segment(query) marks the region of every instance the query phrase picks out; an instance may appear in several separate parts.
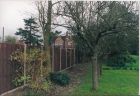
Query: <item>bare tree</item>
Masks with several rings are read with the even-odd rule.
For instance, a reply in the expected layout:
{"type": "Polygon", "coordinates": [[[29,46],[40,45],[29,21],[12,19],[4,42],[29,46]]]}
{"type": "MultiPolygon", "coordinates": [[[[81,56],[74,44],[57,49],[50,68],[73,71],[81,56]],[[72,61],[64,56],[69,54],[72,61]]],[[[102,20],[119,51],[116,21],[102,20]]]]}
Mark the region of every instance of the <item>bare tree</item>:
{"type": "Polygon", "coordinates": [[[100,43],[103,37],[108,36],[112,36],[110,35],[116,34],[120,32],[125,32],[128,28],[132,28],[131,25],[133,25],[132,22],[133,21],[131,18],[130,22],[127,18],[132,11],[133,3],[129,3],[127,4],[123,2],[117,2],[113,1],[109,2],[102,1],[104,2],[96,1],[98,2],[90,1],[89,2],[83,1],[64,1],[64,2],[61,6],[58,13],[57,14],[67,19],[65,24],[55,24],[53,25],[63,26],[70,30],[75,34],[76,38],[77,41],[82,42],[82,46],[88,51],[88,53],[92,59],[93,63],[92,61],[93,66],[92,68],[93,78],[92,82],[93,86],[93,88],[95,91],[98,87],[98,77],[100,68],[99,68],[97,60],[98,58],[100,43]]]}
{"type": "Polygon", "coordinates": [[[37,3],[36,1],[36,5],[38,10],[38,17],[39,23],[41,27],[43,34],[44,43],[44,47],[46,55],[47,62],[48,66],[47,67],[49,73],[51,70],[51,64],[50,51],[49,40],[48,42],[49,38],[49,37],[51,29],[51,19],[52,13],[51,15],[52,9],[52,1],[47,1],[49,2],[43,1],[38,1],[37,3]],[[48,3],[48,6],[46,6],[46,3],[48,3]]]}
{"type": "Polygon", "coordinates": [[[38,4],[37,5],[39,16],[39,22],[43,32],[44,40],[44,44],[48,60],[48,63],[51,64],[50,61],[50,57],[49,38],[51,30],[51,25],[60,26],[67,28],[69,30],[71,30],[76,37],[76,41],[81,42],[81,47],[85,49],[90,56],[92,60],[92,69],[93,77],[92,81],[93,89],[97,91],[98,85],[99,87],[98,81],[100,69],[97,62],[98,58],[97,58],[101,50],[100,45],[104,37],[108,36],[108,37],[114,34],[117,34],[121,32],[125,32],[125,30],[132,29],[132,25],[134,24],[133,19],[128,19],[129,14],[134,13],[133,6],[134,2],[118,2],[112,1],[108,2],[104,1],[77,1],[62,1],[64,2],[59,1],[54,3],[51,1],[46,2],[40,1],[36,3],[38,4]],[[54,23],[52,21],[52,14],[55,15],[60,16],[65,19],[65,23],[64,24],[54,23]],[[52,7],[56,4],[58,4],[57,9],[53,13],[52,7]]]}
{"type": "Polygon", "coordinates": [[[51,25],[52,21],[52,11],[53,11],[52,7],[56,4],[60,2],[60,1],[52,3],[52,1],[51,0],[49,1],[37,1],[36,4],[38,11],[38,20],[43,33],[44,43],[44,48],[46,52],[47,63],[48,63],[50,69],[53,69],[51,68],[51,64],[50,49],[50,41],[49,41],[51,34],[50,35],[52,27],[51,25]]]}

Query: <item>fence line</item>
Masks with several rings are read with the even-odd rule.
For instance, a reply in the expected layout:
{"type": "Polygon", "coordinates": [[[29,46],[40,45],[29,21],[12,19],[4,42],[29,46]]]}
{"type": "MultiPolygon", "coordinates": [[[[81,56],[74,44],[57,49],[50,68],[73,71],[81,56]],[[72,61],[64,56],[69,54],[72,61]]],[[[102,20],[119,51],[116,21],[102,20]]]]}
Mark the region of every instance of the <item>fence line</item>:
{"type": "MultiPolygon", "coordinates": [[[[15,69],[14,71],[15,67],[14,69],[15,66],[11,64],[9,64],[9,58],[12,52],[16,51],[18,49],[22,49],[22,52],[24,49],[24,76],[26,76],[26,55],[27,57],[26,52],[27,47],[26,45],[14,44],[0,43],[0,94],[1,94],[14,88],[12,84],[12,79],[13,81],[12,74],[13,76],[15,69]]],[[[76,64],[76,57],[77,59],[76,55],[75,48],[64,48],[52,46],[51,50],[52,50],[51,54],[52,58],[52,68],[54,72],[58,71],[62,71],[70,68],[76,64]]],[[[24,81],[24,84],[26,84],[26,81],[24,81]]],[[[42,69],[42,66],[41,67],[42,69]]]]}
{"type": "Polygon", "coordinates": [[[70,68],[75,64],[76,57],[75,54],[75,48],[64,48],[52,46],[52,65],[54,66],[54,70],[53,68],[54,72],[59,71],[70,68]]]}
{"type": "Polygon", "coordinates": [[[22,49],[23,47],[22,45],[16,44],[12,45],[14,44],[0,43],[0,94],[9,90],[13,89],[14,87],[12,84],[12,74],[14,74],[15,68],[14,69],[15,66],[11,64],[8,63],[10,63],[9,60],[11,53],[17,50],[18,49],[22,49]]]}

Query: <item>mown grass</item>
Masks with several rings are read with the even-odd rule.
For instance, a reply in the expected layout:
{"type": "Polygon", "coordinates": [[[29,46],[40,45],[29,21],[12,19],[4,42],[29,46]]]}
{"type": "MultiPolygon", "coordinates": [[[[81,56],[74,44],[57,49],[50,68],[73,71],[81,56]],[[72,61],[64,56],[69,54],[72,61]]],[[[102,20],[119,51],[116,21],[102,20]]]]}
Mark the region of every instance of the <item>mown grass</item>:
{"type": "MultiPolygon", "coordinates": [[[[103,73],[99,81],[100,83],[99,82],[99,87],[97,91],[92,91],[91,80],[92,77],[91,72],[91,64],[88,65],[89,70],[87,70],[86,75],[85,75],[82,77],[80,77],[81,83],[80,81],[80,85],[79,85],[75,88],[73,90],[70,95],[69,93],[68,96],[137,96],[138,94],[138,70],[111,70],[113,69],[109,70],[103,70],[103,73]]],[[[138,57],[136,56],[133,57],[137,59],[137,60],[136,64],[133,66],[138,67],[138,57]]]]}

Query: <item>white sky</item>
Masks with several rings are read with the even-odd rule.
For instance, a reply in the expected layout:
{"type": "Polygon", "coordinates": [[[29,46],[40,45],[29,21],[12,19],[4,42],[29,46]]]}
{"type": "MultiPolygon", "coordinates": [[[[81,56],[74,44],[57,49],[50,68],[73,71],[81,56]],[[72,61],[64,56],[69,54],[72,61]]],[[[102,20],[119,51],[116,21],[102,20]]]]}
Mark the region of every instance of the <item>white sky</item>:
{"type": "MultiPolygon", "coordinates": [[[[2,32],[3,34],[2,29],[4,25],[5,33],[5,37],[6,35],[10,35],[14,36],[14,34],[17,30],[19,28],[24,27],[24,24],[23,19],[31,17],[32,15],[37,13],[37,12],[34,1],[37,1],[35,0],[0,0],[0,37],[2,37],[2,32]]],[[[66,29],[61,27],[58,27],[57,30],[62,30],[63,34],[66,30],[66,29]]]]}
{"type": "MultiPolygon", "coordinates": [[[[0,37],[2,37],[2,28],[4,25],[5,31],[5,36],[8,35],[14,35],[14,34],[17,30],[18,28],[23,27],[24,27],[24,24],[23,19],[30,17],[31,17],[31,15],[36,13],[36,8],[34,2],[36,0],[0,0],[0,37]]],[[[63,34],[66,30],[66,29],[61,27],[58,27],[57,30],[62,30],[63,34]]],[[[59,19],[58,17],[59,21],[63,21],[64,20],[60,20],[60,17],[59,19]]],[[[56,1],[58,0],[54,0],[52,1],[56,1]]]]}
{"type": "Polygon", "coordinates": [[[34,10],[33,4],[34,6],[33,1],[34,0],[0,0],[0,36],[2,36],[2,28],[4,25],[5,31],[5,35],[14,35],[14,34],[17,30],[19,28],[24,26],[23,18],[24,19],[28,17],[31,16],[31,9],[33,13],[34,12],[33,8],[34,10]]]}

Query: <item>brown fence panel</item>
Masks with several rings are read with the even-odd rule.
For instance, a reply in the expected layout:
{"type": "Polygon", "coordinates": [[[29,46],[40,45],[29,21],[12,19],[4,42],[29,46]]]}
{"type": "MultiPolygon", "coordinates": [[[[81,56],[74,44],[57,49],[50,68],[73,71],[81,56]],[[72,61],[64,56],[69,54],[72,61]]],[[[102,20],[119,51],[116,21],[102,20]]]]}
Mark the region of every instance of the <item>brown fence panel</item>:
{"type": "MultiPolygon", "coordinates": [[[[24,47],[23,45],[13,44],[8,44],[0,43],[0,94],[2,94],[2,93],[12,89],[14,88],[12,82],[13,78],[12,80],[12,76],[14,75],[15,68],[15,65],[14,64],[10,64],[9,59],[10,56],[12,52],[13,52],[18,49],[22,49],[23,52],[24,47]]],[[[52,56],[52,57],[54,61],[53,60],[54,66],[54,71],[57,72],[55,71],[60,71],[60,62],[61,64],[61,70],[65,69],[71,66],[76,62],[73,61],[77,59],[76,55],[75,57],[74,55],[74,49],[70,48],[72,49],[67,49],[67,52],[65,48],[62,48],[61,51],[61,55],[60,54],[60,47],[55,47],[53,51],[54,51],[54,56],[52,56]],[[60,55],[61,57],[60,59],[60,55]]],[[[52,53],[50,54],[52,55],[52,53]]]]}
{"type": "Polygon", "coordinates": [[[12,44],[0,43],[0,94],[2,94],[2,93],[12,89],[14,88],[12,82],[12,77],[15,70],[14,69],[14,65],[10,64],[9,60],[11,53],[20,48],[21,48],[23,49],[23,45],[12,44]]]}
{"type": "Polygon", "coordinates": [[[54,71],[60,71],[60,47],[55,47],[54,50],[54,71]]]}
{"type": "Polygon", "coordinates": [[[75,59],[74,53],[74,49],[71,49],[71,66],[75,65],[74,64],[74,57],[75,59]]]}
{"type": "Polygon", "coordinates": [[[52,56],[52,58],[54,65],[54,70],[55,72],[58,71],[68,68],[68,67],[72,67],[76,62],[76,56],[74,50],[74,48],[66,48],[68,49],[64,48],[63,49],[62,47],[60,52],[60,47],[56,46],[58,47],[55,46],[53,52],[54,50],[54,56],[52,56]],[[60,68],[61,66],[61,70],[60,68]]]}
{"type": "Polygon", "coordinates": [[[70,67],[70,64],[71,60],[70,62],[71,55],[70,57],[71,53],[70,55],[70,49],[67,49],[67,67],[70,67]]]}
{"type": "Polygon", "coordinates": [[[62,48],[64,49],[61,49],[61,53],[62,51],[61,56],[61,70],[65,69],[66,67],[66,49],[62,48]]]}

